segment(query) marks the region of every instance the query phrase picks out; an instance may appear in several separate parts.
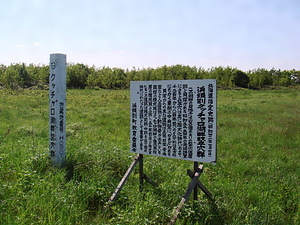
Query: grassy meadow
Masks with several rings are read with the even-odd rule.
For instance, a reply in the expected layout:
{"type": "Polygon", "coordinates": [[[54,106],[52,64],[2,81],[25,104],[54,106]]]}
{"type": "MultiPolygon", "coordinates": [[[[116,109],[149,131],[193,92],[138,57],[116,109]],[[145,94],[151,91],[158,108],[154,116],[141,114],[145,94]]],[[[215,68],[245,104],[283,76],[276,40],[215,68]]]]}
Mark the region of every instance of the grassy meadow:
{"type": "MultiPolygon", "coordinates": [[[[53,168],[48,161],[48,92],[44,90],[28,90],[12,91],[0,89],[0,224],[159,224],[167,224],[175,208],[179,203],[191,179],[186,174],[186,169],[193,169],[193,162],[144,155],[145,173],[160,186],[154,187],[146,183],[143,192],[139,192],[138,167],[131,175],[116,202],[108,209],[103,208],[132,161],[135,155],[129,152],[129,90],[67,90],[67,164],[65,168],[53,168]]],[[[300,154],[300,88],[281,90],[218,90],[218,161],[216,165],[205,164],[201,180],[214,196],[215,201],[211,202],[200,192],[198,202],[189,201],[181,212],[176,224],[300,224],[300,168],[299,164],[300,154]]]]}

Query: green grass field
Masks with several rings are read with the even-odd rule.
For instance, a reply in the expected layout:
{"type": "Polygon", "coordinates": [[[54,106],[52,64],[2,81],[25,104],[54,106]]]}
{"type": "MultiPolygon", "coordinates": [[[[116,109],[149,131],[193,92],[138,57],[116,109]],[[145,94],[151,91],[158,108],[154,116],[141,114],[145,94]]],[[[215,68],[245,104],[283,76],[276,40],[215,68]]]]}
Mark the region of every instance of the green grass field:
{"type": "MultiPolygon", "coordinates": [[[[48,91],[28,90],[14,92],[2,89],[0,96],[0,224],[168,224],[174,209],[180,201],[191,179],[186,174],[186,169],[193,169],[193,162],[148,156],[144,156],[145,173],[160,186],[154,187],[146,183],[143,192],[139,192],[138,168],[133,172],[117,200],[110,209],[104,210],[105,205],[135,156],[129,150],[129,90],[68,90],[67,97],[67,164],[65,168],[53,168],[48,161],[48,91]]],[[[210,202],[203,194],[199,192],[199,202],[195,203],[191,199],[181,212],[176,224],[300,224],[299,160],[300,156],[300,88],[283,90],[218,90],[218,161],[216,165],[205,164],[201,180],[214,196],[215,202],[210,202]]]]}

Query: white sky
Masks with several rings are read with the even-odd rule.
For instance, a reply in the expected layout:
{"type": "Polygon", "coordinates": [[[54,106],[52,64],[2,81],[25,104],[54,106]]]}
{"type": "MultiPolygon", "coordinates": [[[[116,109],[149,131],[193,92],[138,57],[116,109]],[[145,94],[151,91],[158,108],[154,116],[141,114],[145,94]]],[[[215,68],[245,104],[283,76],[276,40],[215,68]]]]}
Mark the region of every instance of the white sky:
{"type": "Polygon", "coordinates": [[[293,69],[300,70],[300,0],[294,0],[128,0],[0,0],[0,64],[21,63],[48,64],[50,53],[62,53],[67,54],[67,62],[82,63],[92,66],[100,67],[104,66],[126,68],[138,67],[143,68],[180,64],[208,68],[215,66],[229,66],[244,70],[260,68],[293,69]]]}

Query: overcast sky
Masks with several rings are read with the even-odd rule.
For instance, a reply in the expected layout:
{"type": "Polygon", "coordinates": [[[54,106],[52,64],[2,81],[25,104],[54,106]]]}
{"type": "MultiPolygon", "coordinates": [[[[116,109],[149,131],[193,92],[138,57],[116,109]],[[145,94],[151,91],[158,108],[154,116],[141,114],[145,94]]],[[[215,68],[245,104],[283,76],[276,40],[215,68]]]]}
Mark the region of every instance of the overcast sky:
{"type": "Polygon", "coordinates": [[[244,70],[260,68],[293,69],[300,70],[300,0],[294,0],[128,0],[0,0],[0,64],[8,64],[21,62],[39,64],[48,64],[50,53],[62,53],[67,54],[67,61],[71,63],[82,63],[92,66],[100,67],[104,66],[126,68],[138,67],[143,68],[179,64],[207,68],[215,66],[229,66],[244,70]]]}

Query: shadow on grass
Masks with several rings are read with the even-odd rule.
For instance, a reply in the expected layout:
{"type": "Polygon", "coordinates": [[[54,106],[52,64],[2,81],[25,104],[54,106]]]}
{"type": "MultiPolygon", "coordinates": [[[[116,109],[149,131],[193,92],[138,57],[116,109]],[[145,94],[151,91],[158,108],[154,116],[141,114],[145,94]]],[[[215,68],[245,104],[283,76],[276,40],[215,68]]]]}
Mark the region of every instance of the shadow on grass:
{"type": "Polygon", "coordinates": [[[76,160],[72,159],[74,160],[69,160],[67,161],[65,166],[66,170],[66,173],[65,178],[67,182],[69,182],[75,178],[76,181],[81,181],[82,177],[80,176],[76,176],[75,173],[76,173],[75,171],[75,167],[77,163],[76,160]]]}
{"type": "Polygon", "coordinates": [[[210,207],[212,214],[213,214],[211,220],[209,217],[209,220],[207,224],[225,224],[225,217],[224,219],[225,213],[225,209],[221,207],[218,206],[215,200],[213,200],[209,202],[210,207]]]}
{"type": "Polygon", "coordinates": [[[180,212],[178,219],[178,223],[180,220],[180,224],[199,224],[216,225],[216,224],[220,225],[225,224],[225,218],[224,220],[225,211],[223,208],[219,207],[215,200],[208,200],[208,202],[205,201],[205,199],[200,199],[202,200],[194,201],[189,203],[183,208],[181,214],[180,212]]]}
{"type": "Polygon", "coordinates": [[[79,162],[78,160],[74,159],[69,159],[66,163],[64,167],[66,172],[65,178],[67,182],[73,181],[77,182],[81,182],[83,179],[83,178],[87,179],[91,179],[92,178],[91,174],[91,170],[92,172],[93,168],[97,162],[92,160],[84,162],[79,162]]]}

